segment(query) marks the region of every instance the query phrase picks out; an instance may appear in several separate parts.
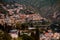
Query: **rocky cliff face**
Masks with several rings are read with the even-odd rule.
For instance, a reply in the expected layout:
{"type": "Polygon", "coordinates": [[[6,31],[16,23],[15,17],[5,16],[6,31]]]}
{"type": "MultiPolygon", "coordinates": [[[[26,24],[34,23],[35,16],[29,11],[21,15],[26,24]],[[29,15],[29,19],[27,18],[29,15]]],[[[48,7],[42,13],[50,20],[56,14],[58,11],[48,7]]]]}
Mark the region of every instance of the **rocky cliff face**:
{"type": "Polygon", "coordinates": [[[46,17],[54,21],[56,21],[60,20],[60,4],[59,6],[60,3],[55,3],[57,4],[52,5],[51,9],[48,11],[46,12],[49,12],[45,14],[48,15],[46,17]]]}

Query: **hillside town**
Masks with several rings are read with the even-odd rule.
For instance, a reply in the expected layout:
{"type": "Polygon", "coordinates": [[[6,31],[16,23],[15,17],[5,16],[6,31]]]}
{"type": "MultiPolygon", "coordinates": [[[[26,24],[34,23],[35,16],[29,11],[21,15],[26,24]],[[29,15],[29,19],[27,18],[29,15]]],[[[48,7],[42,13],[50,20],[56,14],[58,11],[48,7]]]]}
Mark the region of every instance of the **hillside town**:
{"type": "Polygon", "coordinates": [[[9,23],[13,24],[19,22],[23,23],[27,21],[33,20],[37,20],[37,21],[42,19],[46,19],[42,17],[41,16],[41,15],[33,12],[29,10],[26,10],[25,13],[21,13],[18,11],[23,10],[24,10],[24,6],[22,5],[18,5],[20,4],[15,3],[15,5],[11,5],[12,7],[10,8],[7,7],[11,6],[8,4],[6,6],[2,5],[0,6],[5,10],[9,12],[6,14],[2,14],[4,13],[0,12],[0,20],[1,22],[0,23],[4,23],[11,24],[9,23]],[[17,8],[14,8],[13,6],[17,6],[17,8]],[[14,13],[16,10],[16,14],[14,13]]]}
{"type": "MultiPolygon", "coordinates": [[[[56,31],[54,31],[50,27],[54,26],[53,27],[56,26],[56,27],[60,27],[59,24],[56,24],[56,25],[53,24],[51,22],[49,19],[43,17],[39,13],[36,13],[34,11],[27,9],[27,7],[25,5],[21,5],[22,4],[14,3],[14,4],[0,4],[0,8],[1,10],[0,10],[0,29],[8,33],[12,38],[11,40],[17,40],[18,37],[23,37],[21,39],[18,39],[18,40],[21,40],[22,39],[22,40],[60,40],[60,31],[59,32],[57,31],[59,29],[55,28],[54,30],[56,30],[56,31]],[[24,35],[22,36],[22,35],[24,35]],[[30,39],[30,38],[32,38],[30,39]],[[52,24],[52,25],[51,24],[52,24]],[[57,25],[57,26],[56,25],[57,25]]],[[[55,17],[55,16],[54,17],[55,17]]],[[[3,38],[2,38],[3,39],[3,38]]],[[[9,39],[8,40],[9,40],[9,39]]]]}

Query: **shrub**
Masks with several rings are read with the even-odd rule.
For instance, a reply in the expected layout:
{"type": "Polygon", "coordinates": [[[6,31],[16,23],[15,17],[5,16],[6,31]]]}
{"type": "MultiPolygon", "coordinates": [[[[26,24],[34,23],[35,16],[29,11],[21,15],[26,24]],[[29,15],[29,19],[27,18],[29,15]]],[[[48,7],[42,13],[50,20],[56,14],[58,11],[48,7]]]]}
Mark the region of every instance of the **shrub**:
{"type": "Polygon", "coordinates": [[[22,35],[22,40],[34,40],[34,38],[25,34],[22,35]]]}

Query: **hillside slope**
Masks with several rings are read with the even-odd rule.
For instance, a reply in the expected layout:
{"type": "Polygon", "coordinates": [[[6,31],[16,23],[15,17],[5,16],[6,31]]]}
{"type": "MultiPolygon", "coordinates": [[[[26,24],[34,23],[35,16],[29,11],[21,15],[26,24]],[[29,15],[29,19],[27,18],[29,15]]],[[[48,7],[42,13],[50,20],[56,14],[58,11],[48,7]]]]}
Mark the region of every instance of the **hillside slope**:
{"type": "Polygon", "coordinates": [[[11,3],[18,3],[23,4],[27,6],[31,6],[36,9],[37,9],[36,12],[39,12],[41,16],[48,18],[52,20],[58,20],[60,18],[59,14],[60,16],[60,7],[59,3],[60,5],[60,0],[2,0],[2,2],[11,3]]]}

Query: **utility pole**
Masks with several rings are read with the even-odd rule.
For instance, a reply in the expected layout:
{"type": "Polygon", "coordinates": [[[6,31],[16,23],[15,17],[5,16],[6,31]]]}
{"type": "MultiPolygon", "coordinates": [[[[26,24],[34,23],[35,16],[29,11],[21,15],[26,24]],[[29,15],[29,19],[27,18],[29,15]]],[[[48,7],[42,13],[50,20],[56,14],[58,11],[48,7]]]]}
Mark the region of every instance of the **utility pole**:
{"type": "Polygon", "coordinates": [[[36,36],[35,40],[39,40],[39,28],[40,27],[36,26],[36,36]]]}

